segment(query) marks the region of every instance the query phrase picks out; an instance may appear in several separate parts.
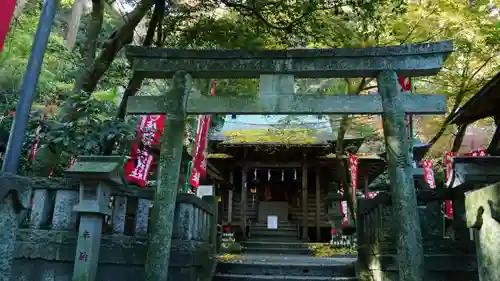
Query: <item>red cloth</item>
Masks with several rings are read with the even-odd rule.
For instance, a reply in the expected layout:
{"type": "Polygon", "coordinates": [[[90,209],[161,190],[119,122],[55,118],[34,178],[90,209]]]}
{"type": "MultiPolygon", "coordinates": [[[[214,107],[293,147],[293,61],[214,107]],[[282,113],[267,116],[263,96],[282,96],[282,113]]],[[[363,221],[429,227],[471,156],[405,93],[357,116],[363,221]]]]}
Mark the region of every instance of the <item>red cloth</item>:
{"type": "MultiPolygon", "coordinates": [[[[191,163],[191,173],[189,177],[189,183],[194,189],[198,188],[200,178],[206,175],[206,158],[205,153],[207,146],[207,138],[210,127],[212,116],[210,115],[199,115],[197,123],[193,148],[193,159],[191,163]]],[[[212,80],[210,87],[210,96],[215,96],[215,80],[212,80]]]]}
{"type": "Polygon", "coordinates": [[[154,158],[151,151],[152,145],[159,143],[160,137],[163,131],[166,118],[166,115],[149,115],[147,116],[141,116],[137,131],[137,134],[141,139],[140,143],[133,144],[129,159],[125,165],[125,176],[127,181],[135,183],[142,187],[145,187],[154,158]]]}
{"type": "Polygon", "coordinates": [[[10,24],[15,8],[16,4],[16,0],[3,0],[1,5],[0,14],[0,53],[2,52],[6,37],[8,33],[10,28],[10,24]]]}

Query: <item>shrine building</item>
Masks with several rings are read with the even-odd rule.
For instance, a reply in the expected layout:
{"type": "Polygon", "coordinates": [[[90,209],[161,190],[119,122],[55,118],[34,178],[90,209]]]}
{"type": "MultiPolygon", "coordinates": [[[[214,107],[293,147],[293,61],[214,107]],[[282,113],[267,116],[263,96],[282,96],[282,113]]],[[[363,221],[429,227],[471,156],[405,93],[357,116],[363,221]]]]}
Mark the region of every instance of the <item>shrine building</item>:
{"type": "MultiPolygon", "coordinates": [[[[277,240],[297,239],[314,242],[329,241],[331,229],[326,198],[333,193],[338,195],[337,190],[341,180],[342,167],[339,159],[335,157],[335,136],[337,128],[332,129],[327,119],[309,116],[303,118],[302,122],[290,123],[285,126],[278,124],[276,116],[241,116],[227,115],[223,128],[209,137],[207,166],[209,177],[201,181],[201,185],[213,185],[219,200],[219,224],[231,226],[234,232],[241,234],[245,237],[260,234],[267,236],[260,230],[265,230],[268,216],[278,216],[278,229],[288,229],[288,235],[284,232],[283,237],[277,236],[277,240]]],[[[377,155],[365,155],[358,155],[358,195],[368,193],[368,187],[373,180],[385,170],[386,162],[377,155]]],[[[364,136],[346,135],[343,146],[355,155],[364,141],[364,136]]],[[[354,229],[354,224],[349,215],[348,223],[342,225],[346,229],[354,229]]],[[[341,196],[333,209],[342,214],[341,196]]]]}

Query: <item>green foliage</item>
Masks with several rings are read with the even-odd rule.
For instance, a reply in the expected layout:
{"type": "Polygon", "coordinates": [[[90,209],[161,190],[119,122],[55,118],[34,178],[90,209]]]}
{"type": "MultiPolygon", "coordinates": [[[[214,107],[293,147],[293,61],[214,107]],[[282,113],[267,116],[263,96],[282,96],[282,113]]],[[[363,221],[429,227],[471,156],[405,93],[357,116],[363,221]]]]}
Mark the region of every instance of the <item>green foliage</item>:
{"type": "MultiPolygon", "coordinates": [[[[58,120],[49,120],[45,122],[46,130],[41,136],[43,143],[49,144],[59,148],[72,157],[79,155],[98,155],[103,154],[104,144],[115,137],[115,141],[119,144],[117,153],[126,153],[128,146],[122,144],[135,138],[135,124],[132,122],[124,122],[113,117],[117,109],[114,101],[104,100],[97,95],[88,99],[77,96],[70,97],[71,106],[78,108],[78,115],[75,122],[62,122],[58,120]]],[[[103,94],[104,97],[108,98],[110,97],[103,94]]]]}
{"type": "MultiPolygon", "coordinates": [[[[464,102],[496,72],[499,66],[500,27],[498,19],[490,17],[487,11],[488,0],[476,1],[476,6],[471,9],[466,1],[421,1],[409,4],[401,0],[374,0],[370,1],[352,0],[327,2],[302,0],[298,1],[281,0],[252,2],[252,6],[230,0],[216,1],[189,1],[167,7],[161,25],[162,35],[155,39],[155,44],[174,48],[255,49],[362,47],[426,42],[447,39],[453,39],[457,50],[448,60],[444,70],[438,76],[416,79],[416,85],[419,92],[445,93],[449,98],[451,108],[464,102]]],[[[130,77],[129,66],[121,51],[99,82],[97,90],[89,100],[73,94],[74,83],[80,71],[80,50],[88,24],[88,15],[83,17],[75,51],[65,48],[63,37],[69,19],[71,1],[65,1],[60,10],[50,38],[39,82],[26,148],[30,147],[38,121],[35,115],[40,115],[45,104],[51,106],[42,131],[42,144],[61,147],[67,157],[79,154],[100,154],[106,141],[117,135],[114,153],[124,153],[135,130],[133,124],[115,119],[120,96],[130,77]],[[69,97],[68,101],[72,108],[78,108],[77,120],[67,123],[56,120],[53,116],[58,114],[60,104],[69,97]]],[[[13,23],[0,63],[0,112],[5,116],[0,118],[0,142],[6,142],[12,118],[5,114],[16,105],[18,89],[26,67],[32,40],[38,21],[41,1],[31,0],[21,17],[13,23]]],[[[303,93],[340,94],[364,94],[376,85],[371,81],[359,79],[298,79],[297,90],[303,93]]],[[[234,138],[243,141],[284,139],[289,143],[312,141],[311,130],[305,129],[297,131],[275,127],[263,133],[234,133],[234,138]]],[[[258,92],[258,81],[254,79],[218,79],[216,85],[217,96],[254,95],[258,92]]],[[[123,21],[125,17],[107,5],[105,9],[104,23],[97,43],[100,47],[123,21]]],[[[345,131],[367,137],[374,134],[373,126],[364,119],[350,118],[345,131]]],[[[140,94],[156,95],[165,90],[165,82],[145,80],[140,94]]],[[[197,79],[194,85],[202,95],[208,94],[209,79],[197,79]]],[[[225,116],[214,116],[211,130],[216,131],[222,127],[225,116]]],[[[338,128],[339,116],[329,116],[332,127],[338,128]]],[[[144,35],[144,29],[136,32],[144,35]]]]}

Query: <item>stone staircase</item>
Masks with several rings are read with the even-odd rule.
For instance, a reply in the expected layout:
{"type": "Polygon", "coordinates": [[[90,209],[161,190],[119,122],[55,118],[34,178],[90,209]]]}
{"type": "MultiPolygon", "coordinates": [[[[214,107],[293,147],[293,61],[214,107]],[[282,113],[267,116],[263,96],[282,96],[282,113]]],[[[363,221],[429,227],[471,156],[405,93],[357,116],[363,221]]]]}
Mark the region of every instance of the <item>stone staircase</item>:
{"type": "Polygon", "coordinates": [[[242,242],[242,248],[243,254],[232,261],[219,261],[213,281],[267,281],[271,280],[292,281],[357,281],[355,270],[355,258],[321,258],[312,256],[307,243],[303,243],[298,237],[297,226],[289,222],[280,222],[277,229],[267,229],[267,224],[263,223],[256,223],[252,224],[252,234],[249,240],[242,242]]]}
{"type": "Polygon", "coordinates": [[[301,281],[309,280],[316,281],[357,281],[355,274],[354,259],[339,258],[335,259],[320,258],[308,256],[294,256],[262,254],[247,254],[241,256],[241,260],[230,262],[220,262],[217,267],[217,273],[214,277],[213,281],[266,281],[270,280],[301,281]]]}
{"type": "Polygon", "coordinates": [[[308,244],[302,242],[298,237],[298,231],[297,226],[289,222],[278,222],[278,229],[267,229],[267,223],[259,222],[252,224],[251,233],[251,237],[246,241],[242,242],[242,249],[243,253],[260,254],[267,254],[306,255],[310,253],[308,244]]]}

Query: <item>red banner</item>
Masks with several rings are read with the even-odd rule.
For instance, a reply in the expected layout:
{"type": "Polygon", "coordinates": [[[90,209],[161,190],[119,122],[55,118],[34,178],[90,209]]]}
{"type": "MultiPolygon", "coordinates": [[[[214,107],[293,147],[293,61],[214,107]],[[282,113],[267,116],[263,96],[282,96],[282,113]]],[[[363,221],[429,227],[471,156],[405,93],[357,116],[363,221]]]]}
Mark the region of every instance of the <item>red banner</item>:
{"type": "Polygon", "coordinates": [[[351,176],[351,181],[354,201],[356,201],[357,197],[358,179],[358,159],[355,155],[351,154],[349,154],[349,168],[351,176]]]}
{"type": "Polygon", "coordinates": [[[378,191],[374,191],[376,192],[368,192],[368,194],[363,194],[362,193],[361,198],[366,198],[371,199],[375,198],[378,194],[378,191]]]}
{"type": "MultiPolygon", "coordinates": [[[[207,138],[210,127],[212,116],[210,115],[199,115],[197,121],[194,143],[193,148],[193,159],[191,163],[191,174],[189,179],[189,183],[192,187],[197,188],[199,187],[199,182],[200,178],[206,176],[206,158],[205,153],[207,146],[207,138]]],[[[210,87],[210,95],[215,97],[215,80],[212,80],[210,87]]]]}
{"type": "Polygon", "coordinates": [[[481,156],[489,156],[488,152],[486,150],[482,149],[476,149],[478,150],[474,150],[468,153],[464,154],[464,156],[476,156],[474,157],[481,156]]]}
{"type": "MultiPolygon", "coordinates": [[[[42,128],[42,124],[39,124],[37,127],[34,138],[32,148],[31,148],[29,156],[28,161],[32,161],[35,159],[36,153],[38,149],[39,139],[40,132],[42,128]]],[[[42,114],[41,121],[42,123],[45,119],[46,113],[48,108],[49,107],[45,106],[42,114]]]]}
{"type": "Polygon", "coordinates": [[[16,5],[16,0],[3,0],[2,9],[0,9],[0,54],[1,54],[5,40],[10,28],[10,24],[16,5]]]}
{"type": "MultiPolygon", "coordinates": [[[[445,156],[445,182],[447,187],[449,186],[453,171],[452,169],[453,163],[453,159],[456,155],[456,153],[446,153],[445,156]]],[[[453,218],[453,212],[452,201],[450,200],[446,200],[445,203],[445,216],[451,219],[453,218]]]]}
{"type": "Polygon", "coordinates": [[[411,92],[412,90],[412,78],[410,77],[398,77],[398,81],[401,89],[401,92],[411,92]]]}
{"type": "Polygon", "coordinates": [[[426,181],[431,189],[436,189],[436,187],[433,169],[433,165],[431,160],[425,159],[427,160],[422,160],[422,166],[424,170],[424,177],[426,181]]]}
{"type": "MultiPolygon", "coordinates": [[[[445,156],[445,178],[446,186],[448,186],[452,183],[449,182],[451,179],[453,171],[453,158],[457,156],[457,154],[455,153],[446,153],[445,156]]],[[[452,201],[450,200],[446,200],[445,203],[445,213],[448,218],[452,219],[453,217],[453,210],[452,201]]],[[[465,153],[464,156],[487,156],[489,155],[487,151],[483,149],[478,149],[472,151],[468,153],[465,153]]]]}
{"type": "Polygon", "coordinates": [[[133,144],[130,156],[130,158],[125,165],[125,176],[127,181],[135,183],[142,187],[146,185],[149,173],[154,160],[151,149],[153,145],[158,144],[163,130],[166,117],[165,115],[149,115],[147,116],[141,116],[137,132],[140,142],[133,144]]]}
{"type": "MultiPolygon", "coordinates": [[[[412,92],[412,78],[410,77],[398,77],[398,80],[401,92],[412,92]]],[[[412,134],[412,118],[411,114],[405,114],[405,125],[407,129],[408,139],[410,145],[413,137],[412,134]]]]}
{"type": "MultiPolygon", "coordinates": [[[[349,220],[348,213],[348,208],[347,201],[341,201],[340,207],[340,211],[342,215],[342,219],[341,221],[343,226],[349,225],[348,224],[349,220]]],[[[344,187],[342,183],[340,186],[340,188],[341,194],[344,195],[344,187]]]]}

